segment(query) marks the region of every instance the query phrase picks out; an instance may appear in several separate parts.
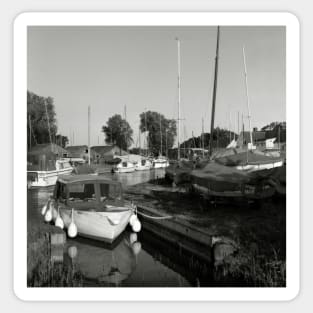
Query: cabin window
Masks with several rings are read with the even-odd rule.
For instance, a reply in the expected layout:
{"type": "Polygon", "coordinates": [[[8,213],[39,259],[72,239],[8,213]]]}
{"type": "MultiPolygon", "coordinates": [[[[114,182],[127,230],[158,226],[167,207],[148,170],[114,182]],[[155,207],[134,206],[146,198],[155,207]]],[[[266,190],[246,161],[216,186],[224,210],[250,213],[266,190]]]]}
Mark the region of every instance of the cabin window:
{"type": "Polygon", "coordinates": [[[56,188],[56,192],[55,197],[56,199],[61,201],[61,202],[65,200],[67,198],[65,185],[61,183],[58,182],[56,188]]]}
{"type": "Polygon", "coordinates": [[[141,165],[144,166],[146,165],[146,160],[141,160],[141,165]]]}
{"type": "Polygon", "coordinates": [[[102,183],[101,185],[100,183],[100,197],[101,201],[104,201],[108,199],[115,200],[115,199],[120,200],[121,200],[121,190],[119,185],[110,184],[106,184],[102,183]]]}
{"type": "Polygon", "coordinates": [[[90,183],[76,183],[74,184],[70,184],[68,185],[69,199],[71,201],[95,201],[96,199],[94,184],[90,183]]]}

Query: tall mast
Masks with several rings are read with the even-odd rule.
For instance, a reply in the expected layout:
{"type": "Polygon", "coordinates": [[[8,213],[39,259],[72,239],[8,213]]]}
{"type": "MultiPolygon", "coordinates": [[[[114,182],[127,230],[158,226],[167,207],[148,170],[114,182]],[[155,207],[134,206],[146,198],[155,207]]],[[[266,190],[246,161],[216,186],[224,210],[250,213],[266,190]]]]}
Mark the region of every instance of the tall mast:
{"type": "Polygon", "coordinates": [[[140,125],[139,127],[139,131],[138,135],[139,141],[139,155],[141,155],[141,140],[140,129],[140,125]]]}
{"type": "Polygon", "coordinates": [[[32,133],[31,122],[30,114],[28,115],[29,123],[29,149],[31,149],[31,137],[32,133]]]}
{"type": "Polygon", "coordinates": [[[219,48],[219,35],[220,29],[219,31],[219,26],[217,26],[217,41],[216,48],[215,65],[214,82],[212,100],[212,104],[211,123],[210,139],[209,156],[211,156],[213,151],[213,136],[214,128],[215,108],[216,98],[217,84],[218,68],[219,48]]]}
{"type": "Polygon", "coordinates": [[[176,37],[177,43],[177,50],[178,74],[178,78],[177,76],[178,82],[178,127],[177,131],[178,145],[178,161],[180,158],[180,110],[181,92],[180,90],[181,86],[180,75],[181,70],[180,65],[181,60],[180,57],[180,40],[177,38],[176,37]]]}
{"type": "Polygon", "coordinates": [[[90,106],[88,106],[88,163],[90,166],[90,106]]]}
{"type": "Polygon", "coordinates": [[[250,104],[249,97],[248,87],[247,72],[246,65],[245,50],[243,45],[243,55],[244,69],[245,81],[246,97],[248,113],[249,129],[250,136],[251,148],[253,145],[253,139],[252,135],[251,120],[250,104]]]}
{"type": "Polygon", "coordinates": [[[161,145],[160,150],[160,154],[162,157],[162,129],[161,118],[161,114],[159,114],[160,129],[160,147],[161,145]]]}
{"type": "Polygon", "coordinates": [[[202,135],[201,133],[202,141],[202,153],[204,159],[204,120],[202,117],[202,135]]]}
{"type": "Polygon", "coordinates": [[[52,148],[52,140],[50,127],[50,123],[48,113],[47,106],[47,102],[45,99],[45,108],[47,120],[48,127],[49,137],[51,146],[52,148]]]}
{"type": "Polygon", "coordinates": [[[150,155],[149,154],[149,152],[148,149],[149,151],[148,144],[148,136],[147,123],[146,108],[145,109],[145,126],[146,138],[145,136],[146,142],[146,156],[150,155]]]}

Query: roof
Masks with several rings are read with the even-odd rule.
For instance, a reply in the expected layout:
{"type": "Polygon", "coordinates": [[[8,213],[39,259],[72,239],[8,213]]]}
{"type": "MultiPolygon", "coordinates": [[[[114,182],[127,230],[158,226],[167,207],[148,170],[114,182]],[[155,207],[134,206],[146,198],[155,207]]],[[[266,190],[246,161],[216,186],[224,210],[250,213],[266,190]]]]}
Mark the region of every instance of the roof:
{"type": "Polygon", "coordinates": [[[115,149],[119,151],[120,153],[120,150],[122,155],[127,154],[127,152],[119,148],[118,146],[114,145],[109,145],[105,146],[93,146],[89,149],[99,154],[104,154],[109,152],[115,149]]]}
{"type": "Polygon", "coordinates": [[[80,145],[76,146],[67,146],[66,149],[67,150],[70,152],[76,152],[83,151],[85,152],[88,147],[87,145],[80,145]]]}
{"type": "Polygon", "coordinates": [[[93,181],[94,182],[104,182],[116,185],[120,185],[122,184],[118,181],[113,180],[108,178],[107,177],[102,175],[84,174],[74,174],[70,175],[61,175],[58,177],[58,181],[63,182],[61,183],[67,184],[79,182],[93,181]]]}

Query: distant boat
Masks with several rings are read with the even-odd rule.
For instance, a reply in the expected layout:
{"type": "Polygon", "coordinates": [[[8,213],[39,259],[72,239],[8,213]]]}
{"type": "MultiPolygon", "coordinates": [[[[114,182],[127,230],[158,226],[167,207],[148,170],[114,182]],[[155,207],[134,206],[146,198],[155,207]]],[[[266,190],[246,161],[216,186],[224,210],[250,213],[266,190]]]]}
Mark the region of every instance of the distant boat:
{"type": "Polygon", "coordinates": [[[135,166],[132,162],[126,161],[121,161],[121,162],[117,164],[114,168],[114,171],[118,173],[130,173],[135,171],[135,166]]]}
{"type": "Polygon", "coordinates": [[[158,168],[165,168],[169,166],[169,161],[168,159],[161,156],[160,156],[156,158],[152,161],[153,168],[157,169],[158,168]]]}
{"type": "Polygon", "coordinates": [[[27,172],[27,180],[28,188],[43,187],[47,187],[55,185],[57,180],[58,176],[66,174],[72,174],[73,168],[70,163],[67,159],[57,159],[55,160],[50,160],[49,166],[43,167],[33,166],[29,164],[27,172]]]}
{"type": "Polygon", "coordinates": [[[150,160],[148,159],[142,158],[144,159],[142,159],[135,164],[135,170],[138,171],[150,170],[152,168],[152,164],[150,160]]]}
{"type": "Polygon", "coordinates": [[[55,187],[54,196],[46,206],[45,220],[49,221],[46,215],[54,216],[54,220],[61,218],[69,236],[74,237],[78,235],[89,238],[103,241],[111,243],[123,232],[130,221],[130,219],[134,212],[133,206],[124,202],[121,183],[106,178],[102,176],[86,175],[65,175],[59,177],[55,187]]]}

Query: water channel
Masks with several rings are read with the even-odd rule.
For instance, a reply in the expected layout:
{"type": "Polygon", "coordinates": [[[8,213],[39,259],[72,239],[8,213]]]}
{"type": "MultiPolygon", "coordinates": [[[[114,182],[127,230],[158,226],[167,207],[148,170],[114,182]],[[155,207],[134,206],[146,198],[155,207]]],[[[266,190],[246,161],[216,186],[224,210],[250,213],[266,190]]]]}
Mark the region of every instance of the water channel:
{"type": "MultiPolygon", "coordinates": [[[[182,255],[182,251],[177,251],[176,248],[169,245],[147,231],[143,229],[139,234],[135,234],[128,230],[112,245],[108,245],[104,243],[79,237],[72,239],[68,238],[66,244],[59,249],[51,252],[51,258],[55,261],[66,263],[69,262],[78,268],[83,275],[83,286],[94,287],[112,286],[135,287],[182,287],[206,285],[211,284],[208,280],[208,276],[203,277],[203,271],[200,277],[195,269],[199,267],[197,261],[191,256],[186,256],[182,255]]],[[[28,223],[33,225],[37,223],[44,223],[43,219],[40,213],[41,209],[53,191],[53,188],[45,188],[28,190],[28,223]]],[[[114,179],[121,181],[123,185],[130,185],[148,181],[154,179],[164,177],[164,169],[121,174],[115,174],[107,173],[106,175],[114,179]]]]}

